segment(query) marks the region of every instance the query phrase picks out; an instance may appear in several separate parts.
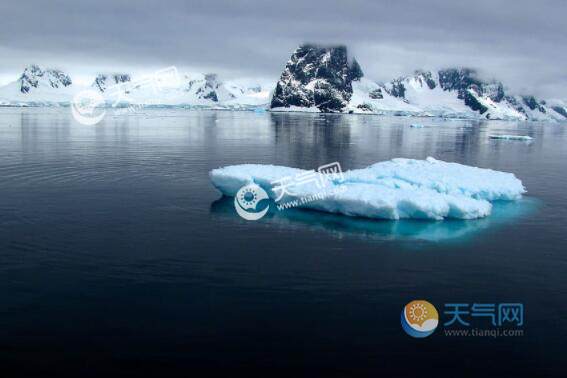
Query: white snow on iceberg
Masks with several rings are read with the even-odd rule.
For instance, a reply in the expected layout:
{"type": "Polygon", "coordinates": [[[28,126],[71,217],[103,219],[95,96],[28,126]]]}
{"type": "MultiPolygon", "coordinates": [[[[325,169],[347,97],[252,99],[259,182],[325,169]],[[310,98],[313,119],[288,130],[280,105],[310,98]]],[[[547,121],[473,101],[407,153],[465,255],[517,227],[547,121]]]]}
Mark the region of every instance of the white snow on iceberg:
{"type": "MultiPolygon", "coordinates": [[[[321,200],[300,205],[300,207],[352,216],[357,216],[378,219],[401,219],[406,218],[439,220],[448,218],[463,219],[474,219],[489,216],[492,208],[490,201],[520,199],[525,190],[523,184],[513,174],[440,161],[431,157],[425,160],[397,159],[377,163],[366,168],[344,172],[344,180],[340,182],[336,180],[330,183],[331,188],[325,191],[332,194],[321,200]]],[[[269,165],[244,164],[215,169],[210,172],[210,177],[214,186],[225,195],[233,197],[242,186],[254,183],[264,188],[273,201],[278,197],[273,190],[273,181],[286,177],[295,176],[308,171],[295,168],[269,165]]],[[[322,191],[313,183],[306,183],[293,188],[293,196],[284,197],[283,202],[316,195],[322,191]]]]}

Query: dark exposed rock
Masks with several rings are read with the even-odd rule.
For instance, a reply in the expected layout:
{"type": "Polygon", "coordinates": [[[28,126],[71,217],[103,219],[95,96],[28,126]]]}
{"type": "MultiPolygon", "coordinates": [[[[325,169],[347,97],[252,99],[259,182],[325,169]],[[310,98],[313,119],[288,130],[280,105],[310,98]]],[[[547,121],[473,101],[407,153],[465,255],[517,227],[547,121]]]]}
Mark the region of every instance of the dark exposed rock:
{"type": "Polygon", "coordinates": [[[469,86],[474,84],[479,85],[483,84],[476,78],[476,71],[471,69],[465,68],[449,68],[451,69],[439,70],[439,82],[441,87],[445,90],[459,90],[468,89],[469,86]]]}
{"type": "Polygon", "coordinates": [[[416,70],[418,71],[415,71],[416,78],[421,82],[425,82],[429,88],[430,89],[434,89],[437,85],[435,81],[432,76],[432,73],[429,71],[416,70]]]}
{"type": "Polygon", "coordinates": [[[477,97],[470,92],[475,90],[473,89],[469,90],[465,90],[463,93],[463,98],[465,105],[469,106],[472,110],[477,111],[479,111],[480,114],[484,114],[488,109],[488,108],[480,103],[477,98],[477,97]]]}
{"type": "Polygon", "coordinates": [[[395,97],[401,98],[405,98],[405,92],[406,90],[401,77],[400,79],[396,79],[392,81],[392,85],[390,90],[390,94],[395,97]]]}
{"type": "Polygon", "coordinates": [[[437,85],[432,73],[429,71],[416,70],[413,76],[405,77],[401,77],[397,79],[392,80],[389,86],[388,93],[393,96],[401,99],[405,99],[406,89],[406,85],[409,80],[413,79],[419,83],[423,86],[427,85],[426,86],[430,89],[435,89],[437,85]]]}
{"type": "Polygon", "coordinates": [[[502,84],[503,83],[495,82],[491,82],[493,83],[483,84],[482,87],[482,94],[488,97],[495,102],[500,102],[504,99],[505,95],[504,88],[502,84]]]}
{"type": "Polygon", "coordinates": [[[100,92],[104,92],[107,88],[114,85],[118,85],[124,83],[131,82],[131,77],[129,74],[119,73],[113,74],[99,74],[95,79],[92,85],[93,87],[97,88],[100,92]]]}
{"type": "Polygon", "coordinates": [[[357,108],[361,110],[370,112],[373,111],[372,106],[370,104],[365,103],[357,105],[357,108]]]}
{"type": "Polygon", "coordinates": [[[362,70],[359,64],[356,59],[353,58],[350,68],[349,75],[349,79],[352,81],[360,80],[364,75],[362,70]]]}
{"type": "Polygon", "coordinates": [[[59,70],[51,69],[50,69],[46,71],[46,72],[50,85],[54,88],[58,88],[62,86],[64,87],[68,86],[72,84],[72,81],[70,77],[66,74],[59,70]]]}
{"type": "Polygon", "coordinates": [[[129,74],[114,74],[113,77],[114,81],[117,85],[119,83],[130,82],[131,80],[131,78],[129,74]]]}
{"type": "Polygon", "coordinates": [[[525,110],[518,102],[515,97],[511,96],[505,96],[504,99],[515,109],[519,112],[524,113],[525,115],[525,110]]]}
{"type": "Polygon", "coordinates": [[[31,65],[26,68],[19,79],[20,83],[20,91],[23,93],[28,93],[31,88],[38,88],[39,84],[41,81],[53,88],[67,87],[72,84],[71,78],[66,74],[59,70],[54,69],[42,70],[38,65],[31,65]]]}
{"type": "Polygon", "coordinates": [[[532,110],[536,110],[536,109],[543,113],[545,113],[546,112],[545,107],[536,100],[534,96],[522,96],[522,100],[526,106],[527,106],[532,110]]]}
{"type": "Polygon", "coordinates": [[[213,73],[205,74],[204,79],[199,79],[189,80],[186,90],[190,91],[194,90],[197,97],[201,99],[205,99],[214,102],[219,102],[221,99],[221,97],[225,98],[234,98],[235,96],[222,88],[222,83],[218,80],[218,76],[213,73]]]}
{"type": "Polygon", "coordinates": [[[324,47],[307,44],[301,46],[293,53],[284,70],[276,86],[271,104],[271,108],[296,106],[301,107],[316,107],[323,112],[339,112],[345,108],[352,95],[352,81],[360,79],[363,75],[360,65],[354,60],[349,64],[346,46],[324,47]]]}
{"type": "Polygon", "coordinates": [[[454,90],[458,92],[458,98],[464,99],[467,91],[473,85],[478,88],[482,87],[482,82],[476,78],[477,74],[475,70],[464,68],[456,69],[458,68],[452,68],[439,71],[439,83],[442,89],[447,90],[454,90]]]}
{"type": "Polygon", "coordinates": [[[535,110],[538,106],[538,104],[534,97],[532,96],[523,96],[522,99],[525,105],[527,105],[531,110],[535,110]]]}
{"type": "Polygon", "coordinates": [[[31,65],[26,67],[23,73],[20,78],[21,85],[20,89],[22,93],[28,93],[31,87],[37,88],[38,84],[39,78],[43,76],[43,72],[38,65],[31,65]]]}
{"type": "Polygon", "coordinates": [[[205,84],[198,89],[196,93],[201,97],[205,99],[208,99],[214,102],[218,102],[218,96],[215,91],[218,85],[217,80],[217,74],[210,73],[205,75],[205,84]]]}
{"type": "MultiPolygon", "coordinates": [[[[505,96],[504,88],[501,82],[494,81],[486,82],[479,79],[475,70],[467,68],[452,68],[439,71],[439,82],[441,87],[445,90],[454,90],[458,91],[458,97],[464,100],[467,96],[467,92],[473,91],[476,96],[484,96],[489,98],[495,102],[501,102],[505,96]]],[[[473,107],[471,108],[474,110],[478,110],[473,107]]],[[[472,101],[473,104],[478,101],[472,101]]]]}
{"type": "Polygon", "coordinates": [[[372,99],[383,99],[383,95],[382,90],[383,89],[379,88],[374,90],[370,92],[369,93],[369,97],[372,99]]]}
{"type": "Polygon", "coordinates": [[[552,109],[556,112],[567,118],[567,109],[564,107],[557,106],[553,106],[552,109]]]}

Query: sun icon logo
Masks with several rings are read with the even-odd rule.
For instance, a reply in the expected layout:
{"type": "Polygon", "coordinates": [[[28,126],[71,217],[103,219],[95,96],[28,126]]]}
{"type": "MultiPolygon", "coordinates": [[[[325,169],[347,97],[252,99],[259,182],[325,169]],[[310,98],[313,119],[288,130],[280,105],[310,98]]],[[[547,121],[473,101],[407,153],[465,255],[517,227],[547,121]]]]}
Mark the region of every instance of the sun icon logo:
{"type": "Polygon", "coordinates": [[[405,305],[401,314],[401,321],[402,327],[406,333],[413,337],[420,338],[428,336],[434,332],[438,324],[439,316],[435,307],[430,303],[424,300],[415,300],[405,305]]]}
{"type": "Polygon", "coordinates": [[[245,219],[254,221],[260,219],[267,214],[269,208],[269,204],[263,209],[258,212],[256,208],[259,202],[266,199],[270,199],[265,190],[255,184],[249,184],[239,189],[234,199],[234,205],[238,215],[245,219]]]}
{"type": "Polygon", "coordinates": [[[426,317],[427,316],[427,312],[426,307],[421,303],[417,302],[412,305],[411,306],[409,310],[409,316],[411,320],[418,323],[423,321],[426,317]]]}
{"type": "Polygon", "coordinates": [[[258,196],[257,192],[254,188],[248,187],[244,187],[242,191],[240,192],[239,193],[239,201],[243,208],[254,208],[256,205],[258,201],[258,196]]]}
{"type": "Polygon", "coordinates": [[[71,105],[71,112],[76,121],[84,125],[91,126],[100,122],[104,117],[106,113],[105,107],[105,99],[101,94],[93,90],[86,90],[78,93],[74,96],[71,105]]]}

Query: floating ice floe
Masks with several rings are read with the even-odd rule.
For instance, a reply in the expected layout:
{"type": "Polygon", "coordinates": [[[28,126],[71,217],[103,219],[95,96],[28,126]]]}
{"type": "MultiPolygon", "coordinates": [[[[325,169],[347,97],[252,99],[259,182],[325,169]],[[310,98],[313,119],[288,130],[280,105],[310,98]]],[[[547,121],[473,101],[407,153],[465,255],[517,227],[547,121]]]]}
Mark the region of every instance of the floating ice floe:
{"type": "Polygon", "coordinates": [[[409,126],[412,128],[424,128],[424,125],[416,123],[412,124],[409,126]]]}
{"type": "MultiPolygon", "coordinates": [[[[352,216],[365,217],[375,219],[401,219],[406,218],[440,220],[448,218],[463,219],[474,219],[489,216],[492,208],[491,201],[502,200],[508,201],[520,199],[526,191],[522,183],[514,174],[441,161],[430,157],[425,160],[397,159],[377,163],[365,168],[345,172],[343,180],[333,179],[325,190],[328,195],[323,199],[298,205],[299,207],[352,216]]],[[[224,195],[234,196],[242,186],[254,183],[265,189],[272,201],[278,198],[273,182],[286,177],[295,177],[309,172],[301,169],[280,166],[251,164],[242,164],[217,169],[210,171],[210,177],[214,186],[224,195]]],[[[323,191],[314,183],[308,182],[293,187],[293,193],[283,198],[281,202],[293,201],[302,198],[316,196],[323,191]]]]}
{"type": "Polygon", "coordinates": [[[492,134],[494,135],[489,135],[489,138],[492,139],[514,140],[529,141],[531,141],[533,138],[529,136],[519,135],[502,135],[492,134]]]}

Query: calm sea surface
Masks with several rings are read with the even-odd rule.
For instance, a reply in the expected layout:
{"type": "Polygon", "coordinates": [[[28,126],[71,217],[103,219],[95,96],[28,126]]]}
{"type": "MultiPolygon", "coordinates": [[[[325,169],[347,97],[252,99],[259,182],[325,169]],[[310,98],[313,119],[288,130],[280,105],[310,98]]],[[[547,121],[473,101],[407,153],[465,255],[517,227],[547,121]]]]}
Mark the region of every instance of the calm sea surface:
{"type": "MultiPolygon", "coordinates": [[[[213,111],[157,110],[126,116],[108,116],[98,126],[83,126],[73,121],[68,109],[26,109],[0,108],[0,367],[16,376],[75,376],[212,375],[313,376],[425,376],[433,368],[441,375],[526,376],[565,375],[565,351],[567,328],[567,124],[459,121],[344,115],[281,114],[213,111]],[[492,218],[475,221],[415,222],[370,221],[299,210],[269,216],[257,222],[247,222],[236,216],[230,199],[223,199],[209,182],[208,170],[229,164],[266,163],[311,169],[338,160],[344,169],[360,168],[378,161],[399,157],[423,159],[427,157],[512,172],[524,182],[529,194],[517,204],[496,204],[492,218]],[[523,337],[453,337],[444,335],[442,326],[430,337],[417,340],[405,334],[400,325],[400,313],[406,302],[425,298],[442,312],[445,303],[522,303],[526,312],[523,337]],[[531,135],[533,142],[489,140],[489,133],[531,135]],[[417,121],[426,126],[420,130],[408,126],[417,121]]],[[[488,319],[475,319],[478,328],[490,328],[488,319]]]]}

